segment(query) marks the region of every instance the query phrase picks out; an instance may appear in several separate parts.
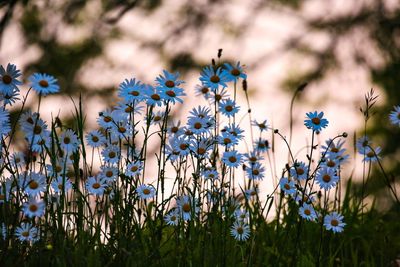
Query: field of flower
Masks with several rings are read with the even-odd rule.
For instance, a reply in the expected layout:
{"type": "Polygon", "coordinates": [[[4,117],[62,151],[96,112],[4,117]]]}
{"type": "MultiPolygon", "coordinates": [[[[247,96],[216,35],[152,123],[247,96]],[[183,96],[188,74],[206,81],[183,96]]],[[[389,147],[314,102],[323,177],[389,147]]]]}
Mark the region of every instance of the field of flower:
{"type": "MultiPolygon", "coordinates": [[[[287,134],[272,127],[267,119],[259,121],[253,119],[245,71],[240,63],[219,63],[219,58],[201,72],[196,92],[203,104],[192,108],[185,121],[176,121],[170,116],[177,103],[183,103],[186,88],[178,73],[162,72],[151,86],[133,78],[122,81],[118,88],[119,101],[113,108],[101,111],[97,119],[98,129],[87,132],[85,102],[74,103],[74,123],[69,125],[57,117],[47,122],[41,117],[41,99],[61,91],[56,76],[36,72],[27,78],[28,92],[21,91],[22,74],[14,64],[0,67],[0,139],[0,266],[400,266],[400,204],[396,186],[399,174],[387,173],[382,164],[381,149],[376,142],[367,136],[367,124],[372,114],[377,98],[373,90],[366,93],[361,113],[366,125],[353,142],[346,131],[321,142],[318,137],[332,122],[320,111],[311,110],[304,115],[304,132],[310,141],[301,152],[292,151],[292,126],[287,134]],[[373,170],[380,174],[390,208],[382,212],[365,189],[373,170]],[[362,158],[363,177],[343,176],[342,170],[349,167],[354,152],[362,158]],[[274,166],[273,156],[277,139],[287,146],[288,160],[283,166],[274,166]],[[24,110],[28,97],[39,97],[37,110],[24,110]],[[156,166],[148,162],[150,148],[155,145],[156,166]],[[262,182],[274,185],[270,192],[261,189],[262,182]],[[157,174],[156,179],[148,180],[149,169],[157,174]],[[248,101],[238,104],[238,94],[248,101]],[[16,142],[25,149],[18,152],[16,142]],[[362,186],[353,185],[356,178],[362,186]],[[268,172],[275,167],[278,172],[268,172]],[[353,144],[354,151],[347,150],[353,144]]],[[[400,124],[400,106],[384,117],[398,130],[400,124]]],[[[292,108],[298,95],[305,89],[305,84],[298,88],[293,97],[292,108]]]]}

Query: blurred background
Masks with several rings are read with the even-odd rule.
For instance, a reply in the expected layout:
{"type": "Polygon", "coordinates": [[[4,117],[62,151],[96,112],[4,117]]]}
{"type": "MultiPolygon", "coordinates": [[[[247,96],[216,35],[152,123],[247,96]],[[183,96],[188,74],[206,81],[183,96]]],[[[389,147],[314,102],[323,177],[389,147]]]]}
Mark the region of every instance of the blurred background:
{"type": "MultiPolygon", "coordinates": [[[[321,133],[320,142],[343,132],[349,132],[347,147],[353,161],[345,167],[347,177],[359,177],[362,158],[354,153],[354,139],[363,135],[364,121],[360,108],[364,105],[364,96],[372,87],[379,97],[374,109],[376,113],[368,122],[367,131],[375,144],[383,148],[383,164],[390,176],[398,180],[400,171],[399,128],[389,124],[388,116],[394,105],[400,105],[400,94],[398,87],[400,80],[400,2],[396,0],[245,0],[130,0],[126,1],[110,0],[0,0],[0,64],[14,63],[23,73],[24,81],[34,72],[45,72],[57,77],[62,93],[45,97],[42,106],[42,115],[49,120],[59,115],[66,121],[71,120],[73,107],[70,97],[76,100],[83,94],[88,129],[96,128],[98,112],[117,103],[117,87],[124,79],[135,77],[147,83],[154,83],[154,79],[165,69],[169,71],[179,71],[185,81],[186,103],[173,111],[176,118],[184,118],[193,105],[207,102],[196,98],[194,89],[202,68],[216,58],[218,49],[223,49],[221,62],[240,62],[246,66],[253,117],[258,120],[266,119],[284,135],[288,135],[290,101],[297,87],[305,81],[309,84],[298,97],[294,109],[294,130],[293,151],[299,151],[312,138],[303,124],[306,112],[317,110],[323,111],[330,122],[329,128],[321,133]]],[[[376,169],[368,185],[367,193],[379,198],[379,208],[388,209],[387,189],[380,172],[376,169]]],[[[284,168],[287,151],[277,140],[277,169],[284,168]]],[[[35,108],[38,101],[32,94],[28,100],[28,107],[35,108]]],[[[242,111],[246,110],[244,98],[240,93],[242,111]]],[[[24,87],[22,94],[29,88],[24,87]]]]}

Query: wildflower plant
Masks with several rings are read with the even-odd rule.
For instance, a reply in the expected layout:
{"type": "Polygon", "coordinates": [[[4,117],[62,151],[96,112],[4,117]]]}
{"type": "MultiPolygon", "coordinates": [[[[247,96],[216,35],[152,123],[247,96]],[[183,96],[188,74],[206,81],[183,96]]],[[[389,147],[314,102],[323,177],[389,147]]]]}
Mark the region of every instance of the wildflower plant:
{"type": "MultiPolygon", "coordinates": [[[[243,264],[251,265],[253,253],[260,253],[254,245],[266,236],[277,251],[283,250],[287,243],[302,247],[303,231],[315,231],[319,238],[315,261],[319,266],[324,248],[323,239],[346,231],[347,224],[339,194],[342,184],[342,169],[349,156],[344,146],[346,133],[327,139],[319,150],[316,138],[330,123],[324,113],[318,111],[306,113],[304,121],[305,130],[311,140],[304,158],[296,158],[285,136],[268,124],[266,118],[252,120],[245,69],[239,62],[233,65],[226,63],[218,65],[214,63],[202,69],[195,94],[203,97],[204,103],[191,109],[185,121],[175,121],[171,112],[184,102],[187,88],[179,73],[171,73],[166,70],[156,78],[154,84],[146,84],[136,78],[127,78],[118,85],[118,104],[99,113],[97,129],[86,131],[83,102],[75,103],[74,125],[65,126],[59,118],[46,122],[40,114],[40,99],[61,90],[56,77],[43,73],[34,73],[28,78],[30,88],[21,101],[23,106],[30,93],[35,92],[40,96],[37,111],[20,111],[16,121],[10,119],[10,108],[18,101],[17,97],[21,91],[20,71],[12,64],[0,68],[0,96],[13,95],[15,101],[3,101],[0,111],[1,162],[0,191],[1,230],[0,239],[0,251],[5,252],[8,244],[18,247],[20,251],[33,251],[54,245],[65,244],[71,247],[87,244],[95,251],[106,251],[120,264],[147,265],[155,257],[153,264],[185,265],[195,260],[198,265],[213,265],[213,260],[224,265],[234,265],[238,255],[243,264]],[[279,175],[271,162],[278,138],[285,144],[290,157],[279,175]],[[14,136],[17,130],[23,133],[25,150],[12,152],[14,136]],[[262,183],[273,184],[273,192],[263,192],[262,183]],[[247,107],[240,107],[240,100],[247,99],[247,107]],[[169,259],[176,247],[180,254],[169,259]],[[199,250],[199,243],[203,248],[206,241],[211,247],[199,250]],[[154,154],[156,164],[148,163],[154,154]],[[148,173],[155,173],[157,177],[148,177],[148,173]],[[277,215],[273,219],[273,205],[277,215]]],[[[381,149],[374,146],[366,135],[357,141],[357,149],[364,157],[363,162],[379,162],[381,149]]],[[[288,264],[295,262],[299,255],[291,246],[291,254],[285,259],[279,259],[288,264]]],[[[397,108],[390,115],[391,123],[396,124],[397,108]]]]}

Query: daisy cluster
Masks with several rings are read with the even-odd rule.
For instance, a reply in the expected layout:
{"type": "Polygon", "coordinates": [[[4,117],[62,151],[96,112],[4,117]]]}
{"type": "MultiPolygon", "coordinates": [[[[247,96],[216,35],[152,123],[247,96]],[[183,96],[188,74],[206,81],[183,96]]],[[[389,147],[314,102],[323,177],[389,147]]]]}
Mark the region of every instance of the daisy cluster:
{"type": "MultiPolygon", "coordinates": [[[[17,228],[11,228],[11,218],[2,220],[2,237],[13,234],[22,242],[35,242],[39,240],[40,229],[48,215],[60,210],[67,210],[77,198],[84,197],[91,217],[94,211],[90,204],[94,199],[96,204],[123,198],[135,210],[151,202],[162,203],[162,210],[158,205],[154,216],[162,215],[167,225],[181,225],[196,218],[200,220],[200,212],[215,205],[221,210],[227,196],[226,187],[232,188],[233,169],[246,165],[248,178],[261,181],[264,177],[264,168],[259,161],[262,153],[268,150],[268,142],[260,137],[251,153],[240,153],[235,147],[244,138],[243,131],[235,121],[234,116],[239,110],[236,100],[228,95],[227,86],[247,77],[239,63],[233,66],[226,63],[222,67],[206,66],[200,76],[201,85],[195,91],[205,97],[209,105],[192,108],[184,126],[171,118],[171,109],[176,104],[181,104],[185,95],[179,73],[165,71],[155,79],[155,85],[146,84],[134,78],[126,79],[119,85],[118,94],[120,101],[114,106],[99,113],[97,129],[84,134],[82,124],[72,128],[63,127],[59,120],[49,124],[40,116],[39,109],[35,112],[29,110],[19,113],[17,125],[12,125],[7,107],[19,100],[21,72],[12,64],[0,68],[0,94],[3,107],[0,113],[2,152],[1,204],[18,203],[14,211],[21,225],[17,228]],[[147,142],[158,136],[162,142],[158,156],[158,176],[155,183],[146,183],[145,175],[147,142]],[[173,187],[168,196],[177,195],[168,204],[165,200],[165,170],[168,164],[177,171],[177,188],[173,187]],[[9,152],[10,146],[16,128],[22,131],[25,141],[26,152],[9,152]],[[193,172],[193,177],[187,177],[182,181],[181,170],[193,172]],[[100,167],[96,169],[93,158],[100,157],[100,167]],[[216,113],[220,113],[226,121],[222,121],[216,113]],[[90,158],[87,151],[92,153],[90,158]]],[[[30,88],[24,102],[32,88],[41,98],[59,91],[58,80],[49,74],[35,73],[28,78],[30,88]]],[[[266,121],[260,123],[254,122],[263,130],[267,129],[266,121]]]]}
{"type": "MultiPolygon", "coordinates": [[[[92,226],[97,224],[107,228],[107,219],[121,209],[135,224],[142,225],[152,218],[161,220],[160,227],[175,227],[181,229],[193,224],[204,225],[210,213],[214,212],[230,223],[230,233],[237,241],[246,241],[254,230],[250,220],[257,209],[261,210],[259,186],[266,177],[265,156],[270,154],[270,143],[266,135],[272,129],[266,120],[249,120],[250,127],[256,127],[256,139],[251,133],[250,142],[245,138],[242,121],[236,119],[241,109],[237,102],[238,88],[240,84],[247,98],[247,76],[240,62],[233,64],[211,65],[204,68],[200,75],[199,83],[195,88],[197,96],[204,98],[206,104],[197,106],[191,109],[185,121],[173,119],[172,110],[182,103],[186,94],[179,74],[165,71],[156,78],[154,84],[147,84],[134,78],[125,79],[118,87],[119,102],[112,107],[100,112],[97,120],[98,128],[84,133],[83,116],[77,107],[76,124],[71,128],[65,127],[58,118],[49,124],[40,116],[40,105],[36,111],[21,111],[15,123],[10,120],[10,107],[20,99],[21,73],[12,63],[0,68],[0,126],[1,145],[0,208],[7,206],[10,216],[0,218],[0,237],[5,239],[14,237],[21,242],[33,243],[47,237],[46,229],[73,225],[79,218],[71,218],[65,214],[74,214],[83,204],[82,214],[92,226]],[[13,139],[19,129],[25,140],[23,152],[13,152],[13,139]],[[150,166],[147,160],[154,140],[159,144],[155,151],[157,166],[150,166]],[[146,171],[150,168],[158,173],[156,179],[146,178],[146,171]],[[176,171],[168,174],[168,168],[176,171]],[[97,157],[99,166],[94,163],[97,157]]],[[[317,164],[312,164],[312,152],[307,163],[293,158],[279,179],[278,187],[289,201],[296,201],[301,219],[322,223],[328,231],[342,232],[345,225],[342,214],[330,209],[328,205],[317,204],[318,192],[323,191],[327,195],[338,187],[341,168],[348,158],[342,138],[336,137],[325,142],[320,151],[317,164]]],[[[35,73],[28,78],[30,88],[23,100],[23,105],[32,89],[42,98],[60,91],[57,79],[48,74],[35,73]]],[[[305,126],[317,135],[329,124],[322,111],[306,113],[305,126]]],[[[356,143],[366,160],[373,161],[381,149],[372,150],[369,138],[365,137],[356,143]]],[[[109,224],[115,223],[111,217],[109,224]]]]}
{"type": "MultiPolygon", "coordinates": [[[[318,202],[322,192],[328,197],[331,190],[337,190],[340,180],[340,174],[343,164],[348,160],[349,156],[346,151],[342,137],[347,137],[346,132],[333,139],[329,139],[325,141],[325,145],[322,145],[319,154],[319,158],[316,166],[312,164],[312,157],[314,150],[317,150],[317,146],[311,146],[311,151],[307,156],[308,160],[305,162],[292,158],[293,162],[291,166],[287,165],[284,176],[280,179],[280,187],[283,193],[298,204],[298,212],[301,217],[308,221],[323,223],[326,229],[335,232],[342,232],[345,225],[343,221],[343,216],[334,211],[328,212],[329,208],[325,202],[325,207],[318,202]]],[[[313,132],[312,138],[314,138],[314,134],[319,134],[323,128],[327,127],[329,122],[324,116],[324,112],[308,112],[304,121],[304,125],[313,132]]]]}

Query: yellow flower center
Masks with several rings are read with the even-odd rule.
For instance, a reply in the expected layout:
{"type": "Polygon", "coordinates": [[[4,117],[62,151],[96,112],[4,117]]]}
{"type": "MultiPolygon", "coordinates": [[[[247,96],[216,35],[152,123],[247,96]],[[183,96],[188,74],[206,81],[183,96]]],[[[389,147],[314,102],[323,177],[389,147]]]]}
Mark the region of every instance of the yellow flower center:
{"type": "Polygon", "coordinates": [[[194,128],[197,129],[201,129],[202,128],[202,124],[200,122],[196,122],[194,125],[194,128]]]}
{"type": "Polygon", "coordinates": [[[228,159],[231,163],[235,163],[237,160],[238,159],[234,156],[230,156],[228,159]]]}
{"type": "Polygon", "coordinates": [[[234,76],[239,76],[240,74],[240,70],[235,68],[233,69],[232,69],[230,73],[234,76]]]}
{"type": "Polygon", "coordinates": [[[335,219],[332,219],[331,221],[331,225],[334,226],[338,226],[339,225],[339,221],[335,219]]]}
{"type": "Polygon", "coordinates": [[[284,187],[286,190],[290,190],[291,188],[289,184],[287,182],[285,185],[284,183],[284,187]]]}
{"type": "Polygon", "coordinates": [[[317,117],[313,118],[311,119],[313,120],[311,120],[313,124],[318,125],[320,124],[320,119],[317,117]]]}
{"type": "Polygon", "coordinates": [[[43,87],[47,88],[49,85],[49,83],[45,80],[41,80],[40,82],[39,80],[39,84],[42,88],[43,87]]]}
{"type": "Polygon", "coordinates": [[[39,185],[36,181],[32,180],[31,180],[29,184],[29,188],[35,190],[33,189],[37,189],[39,186],[39,185]]]}
{"type": "Polygon", "coordinates": [[[171,128],[171,132],[173,133],[177,133],[179,129],[178,127],[174,126],[172,127],[171,128]]]}
{"type": "Polygon", "coordinates": [[[180,146],[179,146],[181,150],[186,150],[188,146],[187,144],[180,144],[180,146]]]}
{"type": "Polygon", "coordinates": [[[209,92],[209,88],[205,87],[204,86],[201,90],[202,95],[203,94],[207,94],[209,92]]]}
{"type": "Polygon", "coordinates": [[[170,90],[166,91],[166,94],[171,97],[175,97],[176,95],[174,91],[173,90],[170,90]]]}
{"type": "Polygon", "coordinates": [[[325,176],[324,174],[322,178],[323,180],[323,181],[327,183],[331,181],[331,176],[327,174],[325,174],[325,176]]]}
{"type": "Polygon", "coordinates": [[[332,147],[331,150],[331,152],[335,153],[339,152],[338,148],[334,147],[332,147]]]}
{"type": "Polygon", "coordinates": [[[139,169],[138,168],[137,166],[133,166],[129,169],[133,172],[135,172],[139,169]]]}
{"type": "Polygon", "coordinates": [[[366,155],[368,155],[366,156],[370,158],[374,157],[374,152],[373,151],[369,151],[366,155]]]}
{"type": "Polygon", "coordinates": [[[29,237],[29,231],[25,231],[20,234],[24,237],[29,237]]]}
{"type": "Polygon", "coordinates": [[[133,107],[129,106],[128,106],[123,110],[127,113],[130,113],[134,111],[133,107]]]}
{"type": "Polygon", "coordinates": [[[239,235],[240,233],[240,235],[244,233],[244,229],[243,228],[239,226],[240,227],[236,227],[238,228],[236,229],[238,233],[239,235]]]}
{"type": "Polygon", "coordinates": [[[129,94],[133,96],[139,96],[140,93],[138,91],[134,90],[135,91],[130,91],[129,94]]]}
{"type": "Polygon", "coordinates": [[[183,211],[186,212],[190,212],[191,208],[190,204],[189,203],[185,203],[182,207],[183,211]]]}
{"type": "Polygon", "coordinates": [[[311,211],[309,209],[305,209],[304,212],[304,214],[308,216],[311,215],[311,211]]]}
{"type": "Polygon", "coordinates": [[[143,194],[148,195],[149,195],[151,191],[147,188],[146,187],[143,191],[143,194]]]}
{"type": "Polygon", "coordinates": [[[220,82],[220,80],[219,76],[215,75],[214,75],[210,77],[210,81],[214,83],[216,83],[220,82]]]}
{"type": "Polygon", "coordinates": [[[92,188],[96,189],[100,188],[101,185],[100,184],[96,182],[96,184],[95,182],[92,186],[92,188]]]}
{"type": "Polygon", "coordinates": [[[327,162],[327,166],[330,167],[334,167],[336,164],[334,161],[330,160],[327,162]]]}
{"type": "Polygon", "coordinates": [[[71,140],[70,139],[69,137],[65,137],[63,141],[65,145],[66,144],[69,144],[71,140]]]}
{"type": "Polygon", "coordinates": [[[296,173],[299,175],[301,175],[305,173],[304,169],[299,167],[296,168],[296,173]]]}
{"type": "Polygon", "coordinates": [[[165,82],[165,85],[170,88],[173,88],[175,85],[174,81],[170,80],[169,80],[165,82]]]}
{"type": "Polygon", "coordinates": [[[161,99],[159,95],[158,94],[155,94],[151,95],[151,97],[152,99],[157,101],[161,99]]]}
{"type": "Polygon", "coordinates": [[[4,84],[10,84],[12,81],[12,77],[10,75],[6,74],[4,76],[3,74],[2,80],[4,84]]]}
{"type": "Polygon", "coordinates": [[[35,132],[33,133],[37,135],[40,134],[42,131],[42,127],[38,125],[37,124],[34,128],[33,132],[35,132]]]}
{"type": "Polygon", "coordinates": [[[36,212],[38,210],[38,206],[34,204],[32,204],[29,206],[29,210],[32,212],[36,212]]]}

